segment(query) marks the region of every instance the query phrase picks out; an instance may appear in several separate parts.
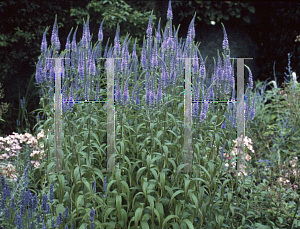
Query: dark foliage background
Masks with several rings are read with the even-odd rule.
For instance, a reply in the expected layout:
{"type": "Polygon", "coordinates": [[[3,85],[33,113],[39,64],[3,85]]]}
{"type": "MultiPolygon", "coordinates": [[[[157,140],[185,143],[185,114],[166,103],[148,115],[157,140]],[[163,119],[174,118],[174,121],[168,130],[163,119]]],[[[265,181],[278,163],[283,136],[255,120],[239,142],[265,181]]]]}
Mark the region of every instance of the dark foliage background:
{"type": "MultiPolygon", "coordinates": [[[[47,34],[47,42],[50,43],[51,34],[56,14],[58,19],[59,37],[62,49],[64,49],[67,37],[73,26],[73,33],[78,24],[76,40],[81,39],[82,34],[83,20],[90,16],[90,32],[94,34],[92,42],[96,43],[101,20],[105,19],[103,28],[104,34],[104,46],[109,38],[109,43],[113,45],[117,22],[121,29],[121,44],[128,32],[132,37],[130,48],[131,51],[134,43],[133,39],[137,38],[137,52],[139,56],[151,12],[153,9],[153,26],[157,29],[158,19],[161,18],[161,30],[166,23],[166,14],[168,6],[168,1],[155,1],[111,0],[97,1],[93,0],[85,1],[64,1],[58,0],[44,1],[30,0],[0,1],[0,82],[3,86],[5,96],[0,101],[10,104],[8,111],[1,116],[6,122],[0,122],[0,136],[17,132],[17,120],[20,118],[20,129],[23,134],[25,130],[25,118],[18,117],[20,106],[20,99],[27,94],[26,108],[30,125],[30,133],[35,132],[32,128],[36,122],[35,115],[29,113],[39,107],[39,100],[38,89],[35,85],[35,70],[37,61],[41,52],[40,48],[43,34],[47,26],[51,26],[47,34]],[[29,83],[33,75],[33,83],[29,83]]],[[[295,42],[296,36],[300,34],[299,28],[300,12],[300,3],[293,1],[289,2],[265,1],[172,1],[173,23],[176,27],[180,24],[179,37],[186,38],[188,25],[196,11],[197,17],[195,21],[195,31],[209,25],[212,19],[217,23],[224,22],[238,27],[242,25],[247,27],[250,35],[259,45],[259,55],[257,59],[260,72],[253,78],[263,81],[270,77],[269,81],[274,79],[273,68],[274,61],[276,61],[276,76],[280,86],[284,80],[284,73],[288,64],[287,53],[291,53],[291,64],[293,71],[299,74],[300,70],[299,56],[300,52],[299,43],[295,42]]],[[[196,37],[196,42],[202,39],[196,37]]]]}

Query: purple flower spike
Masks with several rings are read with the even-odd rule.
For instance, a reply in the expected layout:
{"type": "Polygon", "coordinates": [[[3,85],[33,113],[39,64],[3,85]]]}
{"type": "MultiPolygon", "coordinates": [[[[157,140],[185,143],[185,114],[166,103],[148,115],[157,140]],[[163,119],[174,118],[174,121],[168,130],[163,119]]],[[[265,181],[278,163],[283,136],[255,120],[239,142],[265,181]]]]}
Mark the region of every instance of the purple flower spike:
{"type": "Polygon", "coordinates": [[[128,100],[129,96],[128,83],[129,77],[128,77],[125,84],[123,92],[123,105],[125,105],[128,100]]]}
{"type": "Polygon", "coordinates": [[[171,0],[169,2],[167,13],[167,20],[172,20],[173,18],[172,9],[171,4],[171,0]]]}
{"type": "Polygon", "coordinates": [[[160,21],[159,19],[158,27],[156,35],[157,42],[160,43],[161,41],[160,27],[160,21]]]}
{"type": "MultiPolygon", "coordinates": [[[[136,94],[136,106],[138,106],[140,104],[139,97],[139,87],[136,94]]],[[[137,111],[139,108],[137,107],[137,111]]]]}
{"type": "Polygon", "coordinates": [[[100,43],[103,39],[103,33],[102,29],[104,21],[104,18],[103,21],[101,23],[99,30],[98,36],[98,40],[100,43]]]}
{"type": "Polygon", "coordinates": [[[255,99],[254,97],[253,104],[251,110],[250,116],[250,120],[253,120],[255,116],[255,99]]]}
{"type": "Polygon", "coordinates": [[[199,90],[196,88],[199,88],[199,86],[196,86],[192,87],[196,89],[195,90],[193,94],[194,98],[194,102],[195,101],[193,105],[193,117],[197,119],[198,119],[199,105],[198,98],[199,94],[199,90]]]}
{"type": "Polygon", "coordinates": [[[120,89],[118,78],[116,84],[115,100],[116,101],[119,103],[121,103],[121,91],[120,93],[121,89],[121,87],[120,89]]]}
{"type": "Polygon", "coordinates": [[[88,92],[89,84],[89,80],[87,80],[85,90],[85,100],[89,101],[89,96],[88,92]]]}
{"type": "Polygon", "coordinates": [[[147,33],[147,37],[150,38],[152,35],[152,27],[151,23],[152,19],[152,14],[151,14],[148,24],[147,32],[145,33],[147,33]]]}
{"type": "Polygon", "coordinates": [[[132,58],[135,59],[137,59],[136,50],[136,39],[133,47],[133,49],[132,58]]]}
{"type": "Polygon", "coordinates": [[[159,88],[157,92],[157,103],[160,103],[162,99],[162,81],[163,75],[161,75],[159,83],[159,88]]]}
{"type": "Polygon", "coordinates": [[[57,50],[58,51],[59,51],[61,46],[60,43],[58,34],[58,30],[57,28],[56,39],[55,45],[57,50]]]}
{"type": "Polygon", "coordinates": [[[152,80],[152,90],[150,92],[150,106],[155,104],[155,92],[154,83],[152,80]]]}
{"type": "Polygon", "coordinates": [[[89,73],[94,76],[96,72],[95,60],[94,59],[94,53],[90,59],[89,69],[89,73]]]}
{"type": "Polygon", "coordinates": [[[194,24],[195,16],[197,15],[195,15],[190,24],[189,29],[190,30],[190,34],[193,40],[195,37],[195,29],[194,24]]]}
{"type": "Polygon", "coordinates": [[[193,59],[193,67],[192,70],[193,68],[193,73],[195,73],[196,75],[198,68],[198,56],[196,51],[195,49],[194,56],[193,57],[197,59],[193,59]]]}
{"type": "Polygon", "coordinates": [[[77,27],[73,35],[72,46],[72,51],[77,52],[76,36],[76,34],[78,26],[77,27]]]}
{"type": "Polygon", "coordinates": [[[46,202],[48,201],[47,194],[43,194],[42,203],[42,210],[44,213],[45,214],[49,214],[49,209],[50,211],[49,204],[46,202]]]}
{"type": "Polygon", "coordinates": [[[210,100],[213,100],[214,96],[213,85],[210,89],[210,100]]]}
{"type": "Polygon", "coordinates": [[[57,33],[56,35],[57,29],[56,30],[57,22],[57,16],[56,14],[55,21],[55,22],[53,26],[52,34],[51,38],[51,42],[53,45],[56,41],[56,39],[57,33]]]}
{"type": "Polygon", "coordinates": [[[54,195],[53,190],[53,186],[51,183],[50,188],[50,196],[49,200],[50,198],[50,203],[53,203],[54,195]]]}
{"type": "Polygon", "coordinates": [[[95,211],[93,207],[90,212],[90,218],[89,219],[91,222],[94,221],[95,211]]]}
{"type": "Polygon", "coordinates": [[[117,26],[117,29],[114,41],[115,51],[115,56],[120,53],[121,49],[119,36],[120,32],[119,30],[119,26],[117,26]]]}
{"type": "Polygon", "coordinates": [[[78,68],[78,72],[81,79],[82,81],[84,77],[84,66],[82,62],[84,61],[79,61],[78,68]]]}
{"type": "Polygon", "coordinates": [[[224,52],[228,50],[229,50],[229,45],[226,31],[224,26],[222,22],[221,22],[223,29],[224,37],[223,44],[223,48],[224,52]]]}
{"type": "Polygon", "coordinates": [[[81,43],[82,41],[82,46],[85,46],[83,47],[87,46],[88,41],[87,36],[86,27],[86,23],[83,28],[83,34],[82,39],[81,43]]]}
{"type": "Polygon", "coordinates": [[[43,82],[42,74],[43,72],[41,61],[40,59],[37,65],[36,74],[36,80],[38,84],[42,84],[43,82]]]}
{"type": "Polygon", "coordinates": [[[150,82],[146,82],[146,96],[145,100],[146,104],[149,104],[149,100],[150,94],[149,85],[148,87],[149,83],[150,82]]]}
{"type": "Polygon", "coordinates": [[[19,212],[17,212],[15,218],[15,222],[14,220],[15,226],[16,224],[18,229],[22,229],[23,227],[22,223],[22,219],[20,215],[19,216],[19,212]]]}
{"type": "Polygon", "coordinates": [[[5,210],[5,217],[8,221],[9,217],[9,210],[8,206],[5,210]]]}
{"type": "Polygon", "coordinates": [[[99,81],[98,81],[96,86],[95,99],[98,100],[99,100],[99,81]]]}
{"type": "Polygon", "coordinates": [[[59,225],[63,223],[63,219],[62,212],[59,212],[59,215],[57,217],[57,224],[59,228],[59,225]]]}
{"type": "Polygon", "coordinates": [[[156,67],[157,65],[158,67],[157,52],[157,42],[155,41],[154,45],[154,49],[151,60],[152,68],[156,67]]]}
{"type": "Polygon", "coordinates": [[[65,209],[65,218],[68,219],[69,219],[69,212],[68,205],[65,209]]]}
{"type": "Polygon", "coordinates": [[[73,28],[72,28],[67,38],[66,46],[66,50],[69,51],[71,46],[70,45],[70,36],[72,32],[73,28]]]}
{"type": "Polygon", "coordinates": [[[45,32],[44,32],[41,46],[41,50],[42,52],[46,52],[47,48],[47,44],[46,35],[49,28],[46,28],[45,32]]]}
{"type": "Polygon", "coordinates": [[[89,18],[88,16],[87,21],[85,27],[86,27],[85,34],[86,32],[86,36],[88,43],[90,40],[90,35],[89,22],[89,18]]]}
{"type": "Polygon", "coordinates": [[[200,77],[202,80],[202,82],[204,82],[206,74],[205,64],[202,60],[201,62],[199,72],[200,73],[200,77]]]}
{"type": "Polygon", "coordinates": [[[73,82],[71,86],[69,99],[71,102],[70,101],[69,106],[71,109],[71,111],[74,106],[74,100],[73,102],[74,98],[74,93],[73,92],[74,84],[73,82]]]}
{"type": "Polygon", "coordinates": [[[147,67],[147,62],[146,53],[145,42],[143,42],[143,47],[142,51],[141,64],[143,69],[146,69],[147,67]]]}
{"type": "Polygon", "coordinates": [[[15,201],[13,197],[11,200],[11,206],[13,209],[14,212],[15,210],[15,201]]]}
{"type": "Polygon", "coordinates": [[[108,43],[110,42],[107,42],[104,53],[103,57],[105,57],[103,58],[107,57],[107,52],[108,54],[107,48],[108,50],[108,43]]]}

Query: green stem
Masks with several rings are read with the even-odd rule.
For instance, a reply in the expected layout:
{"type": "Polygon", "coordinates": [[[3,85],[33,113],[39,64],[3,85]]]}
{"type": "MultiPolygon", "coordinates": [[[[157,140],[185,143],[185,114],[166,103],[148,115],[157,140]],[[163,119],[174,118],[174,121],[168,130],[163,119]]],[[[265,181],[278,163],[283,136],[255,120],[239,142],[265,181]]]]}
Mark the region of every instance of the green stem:
{"type": "MultiPolygon", "coordinates": [[[[75,142],[73,145],[74,151],[76,155],[77,162],[79,167],[79,171],[81,182],[81,183],[83,194],[85,196],[84,188],[83,183],[81,172],[80,167],[80,162],[78,157],[78,153],[76,151],[75,142]]],[[[70,126],[70,123],[68,119],[67,118],[67,122],[70,130],[71,137],[74,136],[72,133],[70,126]]],[[[84,202],[85,207],[86,209],[86,202],[84,197],[84,202]]],[[[76,208],[77,210],[77,207],[75,204],[76,208]]]]}
{"type": "Polygon", "coordinates": [[[293,227],[294,222],[296,215],[297,211],[298,213],[299,204],[299,200],[298,198],[297,203],[296,209],[291,223],[290,229],[294,228],[293,227]]]}
{"type": "MultiPolygon", "coordinates": [[[[91,164],[89,158],[90,160],[90,125],[89,125],[91,121],[91,116],[90,112],[91,110],[89,106],[89,113],[88,128],[89,132],[88,137],[89,146],[88,147],[88,158],[89,168],[91,168],[93,168],[91,164]]],[[[89,169],[88,174],[89,172],[89,181],[91,178],[91,173],[90,169],[89,169]]]]}
{"type": "MultiPolygon", "coordinates": [[[[122,164],[124,164],[125,160],[125,152],[123,152],[122,159],[123,157],[123,161],[122,164]]],[[[123,117],[124,111],[124,105],[123,108],[122,115],[123,117]]],[[[123,138],[123,131],[122,132],[122,140],[123,138]]],[[[123,130],[123,125],[122,124],[122,128],[123,130]]],[[[125,136],[126,136],[126,135],[125,134],[125,136]]]]}

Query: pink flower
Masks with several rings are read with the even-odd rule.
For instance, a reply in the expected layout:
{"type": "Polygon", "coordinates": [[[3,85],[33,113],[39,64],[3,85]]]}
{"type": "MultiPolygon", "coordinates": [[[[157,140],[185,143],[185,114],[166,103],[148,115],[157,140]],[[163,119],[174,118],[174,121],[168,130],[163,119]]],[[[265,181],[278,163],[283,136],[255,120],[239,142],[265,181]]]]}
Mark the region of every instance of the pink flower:
{"type": "Polygon", "coordinates": [[[294,169],[293,168],[292,173],[293,175],[297,175],[297,171],[294,169]]]}
{"type": "Polygon", "coordinates": [[[3,157],[7,159],[9,158],[8,154],[4,153],[6,154],[2,154],[2,158],[3,157]]]}
{"type": "Polygon", "coordinates": [[[246,160],[248,161],[251,160],[251,157],[248,153],[246,156],[246,160]]]}

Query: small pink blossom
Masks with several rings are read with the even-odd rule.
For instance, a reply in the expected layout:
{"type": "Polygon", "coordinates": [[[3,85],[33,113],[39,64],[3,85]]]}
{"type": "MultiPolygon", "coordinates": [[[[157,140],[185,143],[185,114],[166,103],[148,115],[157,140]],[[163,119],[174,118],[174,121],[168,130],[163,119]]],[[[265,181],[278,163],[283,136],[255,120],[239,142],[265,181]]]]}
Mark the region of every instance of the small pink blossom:
{"type": "Polygon", "coordinates": [[[251,157],[248,153],[246,156],[246,160],[248,161],[251,160],[251,157]]]}

